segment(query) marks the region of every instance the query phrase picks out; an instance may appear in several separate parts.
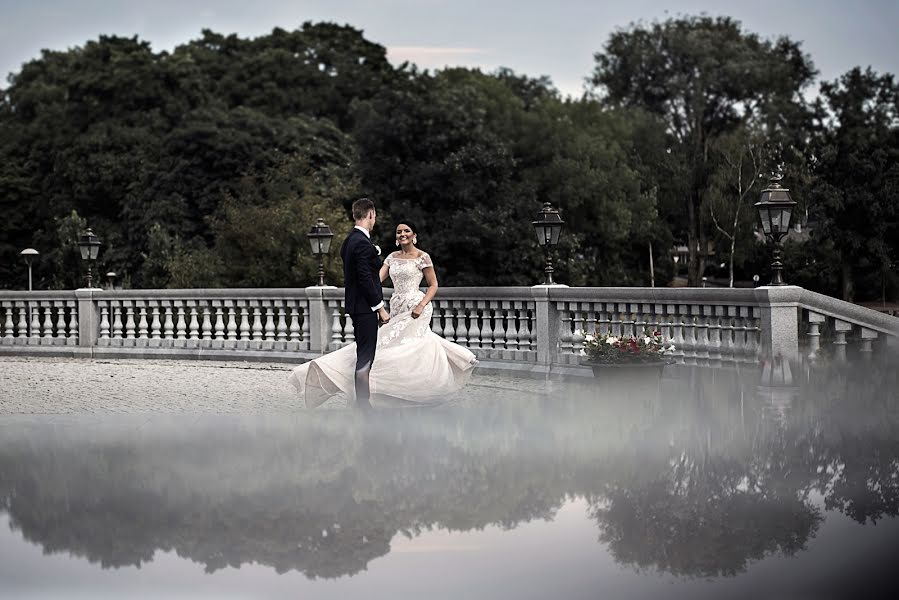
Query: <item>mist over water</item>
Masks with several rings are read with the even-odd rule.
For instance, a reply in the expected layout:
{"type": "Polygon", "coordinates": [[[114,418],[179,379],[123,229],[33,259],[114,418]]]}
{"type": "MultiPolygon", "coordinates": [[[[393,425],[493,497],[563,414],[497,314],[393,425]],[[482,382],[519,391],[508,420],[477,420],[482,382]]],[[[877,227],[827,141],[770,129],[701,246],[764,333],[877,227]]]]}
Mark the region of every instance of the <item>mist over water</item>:
{"type": "Polygon", "coordinates": [[[760,367],[668,367],[662,379],[550,381],[536,394],[497,389],[495,399],[473,404],[460,400],[437,408],[359,413],[341,410],[243,415],[6,416],[0,419],[0,521],[0,594],[12,597],[282,597],[500,597],[533,598],[772,597],[859,597],[892,582],[891,564],[899,548],[899,376],[893,360],[795,369],[791,386],[771,380],[760,367]]]}

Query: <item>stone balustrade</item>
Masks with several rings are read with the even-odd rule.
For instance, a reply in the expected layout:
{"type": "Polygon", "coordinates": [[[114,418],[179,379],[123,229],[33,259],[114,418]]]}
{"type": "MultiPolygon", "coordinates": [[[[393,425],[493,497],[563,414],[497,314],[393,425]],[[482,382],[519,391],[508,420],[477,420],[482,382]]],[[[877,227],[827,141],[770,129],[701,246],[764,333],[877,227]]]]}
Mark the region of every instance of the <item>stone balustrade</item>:
{"type": "MultiPolygon", "coordinates": [[[[434,333],[471,349],[486,366],[537,373],[578,371],[585,334],[635,335],[647,330],[659,331],[675,345],[674,359],[687,364],[710,365],[757,363],[762,356],[777,356],[792,359],[816,358],[824,354],[841,361],[854,354],[870,359],[883,346],[899,339],[899,319],[794,286],[747,289],[695,288],[577,288],[539,287],[442,288],[435,299],[431,325],[434,333]]],[[[0,292],[0,353],[42,354],[101,357],[159,357],[266,360],[300,362],[354,342],[352,321],[343,311],[343,289],[312,286],[304,289],[81,290],[52,292],[0,292]]]]}

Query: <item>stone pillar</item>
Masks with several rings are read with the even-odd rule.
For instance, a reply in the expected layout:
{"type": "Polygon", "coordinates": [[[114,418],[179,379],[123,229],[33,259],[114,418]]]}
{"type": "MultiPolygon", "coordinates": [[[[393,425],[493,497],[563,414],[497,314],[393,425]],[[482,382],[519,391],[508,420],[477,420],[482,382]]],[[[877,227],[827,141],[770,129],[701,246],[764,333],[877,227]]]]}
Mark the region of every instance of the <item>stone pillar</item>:
{"type": "Polygon", "coordinates": [[[758,299],[761,313],[760,326],[760,346],[761,358],[781,358],[791,361],[797,360],[799,353],[799,304],[802,288],[795,286],[766,286],[756,288],[756,295],[758,299]]]}
{"type": "Polygon", "coordinates": [[[96,301],[102,292],[100,288],[81,288],[74,291],[77,299],[78,315],[78,323],[79,347],[93,347],[97,345],[99,330],[99,318],[96,301]]]}
{"type": "Polygon", "coordinates": [[[553,362],[559,347],[559,315],[554,302],[550,299],[549,286],[540,286],[531,288],[535,302],[535,339],[537,358],[537,364],[542,366],[548,371],[553,362]]]}
{"type": "Polygon", "coordinates": [[[322,354],[326,352],[331,338],[331,319],[326,302],[323,296],[323,289],[337,289],[329,286],[312,286],[304,289],[309,302],[309,311],[307,317],[309,321],[310,351],[322,354]]]}

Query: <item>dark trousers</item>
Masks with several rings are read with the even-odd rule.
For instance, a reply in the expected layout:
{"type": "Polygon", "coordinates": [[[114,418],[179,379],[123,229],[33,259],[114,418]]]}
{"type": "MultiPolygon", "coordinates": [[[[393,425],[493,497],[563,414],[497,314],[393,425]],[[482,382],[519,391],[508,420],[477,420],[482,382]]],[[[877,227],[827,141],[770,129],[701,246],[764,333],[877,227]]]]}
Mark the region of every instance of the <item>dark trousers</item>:
{"type": "Polygon", "coordinates": [[[378,332],[378,315],[374,312],[369,312],[351,315],[357,347],[357,358],[355,370],[355,388],[357,404],[368,404],[370,396],[370,372],[375,356],[378,332]]]}

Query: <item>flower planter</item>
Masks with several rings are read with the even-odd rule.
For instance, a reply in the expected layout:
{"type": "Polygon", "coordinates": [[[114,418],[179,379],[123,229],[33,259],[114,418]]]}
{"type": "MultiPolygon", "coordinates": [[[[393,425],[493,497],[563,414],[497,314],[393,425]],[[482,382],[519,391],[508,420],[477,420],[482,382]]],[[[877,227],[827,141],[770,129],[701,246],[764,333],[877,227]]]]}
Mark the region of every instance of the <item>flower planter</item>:
{"type": "Polygon", "coordinates": [[[595,377],[615,377],[619,378],[640,377],[653,377],[660,378],[667,361],[630,362],[612,363],[602,363],[588,360],[580,362],[582,365],[591,367],[595,377]]]}

